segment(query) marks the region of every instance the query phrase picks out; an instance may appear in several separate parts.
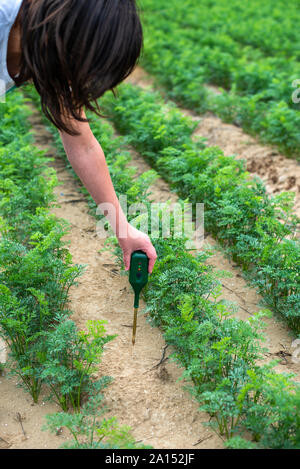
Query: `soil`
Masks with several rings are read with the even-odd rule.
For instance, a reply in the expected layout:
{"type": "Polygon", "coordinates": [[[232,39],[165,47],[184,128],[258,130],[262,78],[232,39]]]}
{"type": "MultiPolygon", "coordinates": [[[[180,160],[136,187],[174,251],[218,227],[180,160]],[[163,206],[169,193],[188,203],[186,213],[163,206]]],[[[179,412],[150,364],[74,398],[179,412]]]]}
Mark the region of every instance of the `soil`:
{"type": "Polygon", "coordinates": [[[245,133],[240,127],[222,122],[219,118],[211,114],[206,114],[201,120],[194,134],[204,137],[208,146],[217,146],[221,148],[226,156],[235,155],[238,159],[242,159],[246,160],[246,167],[248,172],[257,176],[264,181],[268,193],[273,194],[277,194],[286,191],[291,191],[295,193],[295,198],[294,211],[300,218],[300,163],[281,154],[274,148],[268,145],[262,145],[254,138],[245,133]]]}
{"type": "MultiPolygon", "coordinates": [[[[189,110],[181,108],[183,113],[199,123],[194,133],[194,137],[200,136],[206,139],[206,146],[219,146],[226,156],[235,155],[238,159],[242,159],[246,160],[246,167],[249,172],[263,180],[269,193],[275,194],[285,191],[291,191],[295,193],[295,212],[300,218],[300,162],[285,156],[279,152],[276,148],[269,145],[263,145],[255,138],[246,133],[239,127],[233,124],[226,124],[219,118],[211,113],[207,113],[201,116],[189,110]]],[[[137,67],[134,72],[126,81],[140,86],[144,88],[154,87],[154,80],[141,67],[137,67]]],[[[216,87],[208,86],[209,91],[216,93],[220,92],[216,87]]]]}
{"type": "MultiPolygon", "coordinates": [[[[129,425],[136,440],[157,448],[180,449],[223,449],[223,441],[202,424],[208,421],[208,416],[198,410],[198,404],[184,388],[184,381],[178,381],[183,371],[169,358],[157,367],[164,353],[167,358],[172,351],[167,348],[160,330],[149,325],[141,304],[135,347],[131,346],[131,329],[133,313],[133,294],[126,275],[122,275],[113,255],[107,251],[101,252],[103,241],[96,236],[96,220],[89,215],[86,201],[78,201],[78,183],[66,169],[63,161],[55,156],[55,149],[51,146],[52,138],[43,125],[39,116],[36,112],[31,119],[37,145],[55,159],[52,165],[56,169],[61,185],[55,189],[59,205],[52,212],[70,222],[70,233],[65,237],[70,243],[69,247],[74,263],[87,264],[86,272],[79,280],[79,285],[70,290],[70,307],[74,312],[72,318],[79,328],[84,328],[88,319],[103,319],[107,321],[107,332],[119,336],[107,345],[97,376],[108,375],[113,377],[114,381],[105,392],[105,403],[107,407],[107,416],[115,416],[121,424],[129,425]]],[[[70,438],[65,428],[55,435],[39,431],[45,421],[45,415],[59,410],[55,404],[46,402],[41,398],[39,404],[33,404],[30,396],[16,386],[17,382],[5,375],[0,378],[1,397],[0,406],[0,447],[15,449],[28,448],[41,449],[46,448],[55,449],[70,438]],[[25,434],[22,429],[20,417],[25,434]]],[[[229,271],[233,276],[223,280],[223,297],[238,304],[237,316],[245,319],[258,310],[261,299],[254,289],[248,286],[237,267],[217,250],[209,262],[219,269],[229,271]]],[[[269,352],[265,359],[280,358],[281,362],[277,367],[278,371],[300,373],[299,365],[292,362],[290,353],[293,338],[284,324],[275,318],[266,319],[267,327],[266,333],[269,352]]],[[[162,202],[170,199],[176,202],[176,195],[170,192],[169,186],[159,178],[151,189],[153,200],[162,202]]],[[[140,155],[132,151],[133,163],[138,173],[150,169],[140,155]]],[[[205,242],[216,247],[215,241],[208,236],[205,242]]]]}

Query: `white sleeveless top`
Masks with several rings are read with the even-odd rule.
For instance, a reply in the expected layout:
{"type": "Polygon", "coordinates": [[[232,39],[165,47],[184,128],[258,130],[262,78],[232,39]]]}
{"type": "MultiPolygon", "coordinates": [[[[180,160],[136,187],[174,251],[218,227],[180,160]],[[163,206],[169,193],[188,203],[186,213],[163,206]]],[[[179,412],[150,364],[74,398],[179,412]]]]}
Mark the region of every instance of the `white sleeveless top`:
{"type": "Polygon", "coordinates": [[[7,67],[7,51],[9,34],[12,27],[15,21],[22,3],[22,0],[0,0],[0,98],[11,88],[14,86],[14,83],[8,72],[7,67]]]}

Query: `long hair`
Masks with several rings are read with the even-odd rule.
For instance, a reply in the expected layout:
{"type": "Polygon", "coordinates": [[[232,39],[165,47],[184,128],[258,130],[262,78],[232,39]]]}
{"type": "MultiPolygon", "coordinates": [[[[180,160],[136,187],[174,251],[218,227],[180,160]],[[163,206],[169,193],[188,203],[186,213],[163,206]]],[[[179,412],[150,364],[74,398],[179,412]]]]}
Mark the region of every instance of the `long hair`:
{"type": "Polygon", "coordinates": [[[21,67],[19,76],[15,79],[17,86],[31,79],[40,95],[42,109],[49,120],[59,129],[73,135],[77,135],[71,125],[67,124],[69,117],[80,121],[85,121],[81,116],[81,109],[85,107],[101,115],[97,100],[108,90],[112,90],[133,71],[141,52],[143,41],[143,34],[135,0],[24,0],[20,12],[21,36],[21,67]]]}

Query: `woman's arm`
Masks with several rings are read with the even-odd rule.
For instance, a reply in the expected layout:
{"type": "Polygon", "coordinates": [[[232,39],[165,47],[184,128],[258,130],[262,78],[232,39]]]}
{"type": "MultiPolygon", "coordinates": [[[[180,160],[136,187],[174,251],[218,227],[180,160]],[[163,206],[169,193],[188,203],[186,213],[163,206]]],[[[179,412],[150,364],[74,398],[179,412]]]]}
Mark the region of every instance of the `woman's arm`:
{"type": "Polygon", "coordinates": [[[141,250],[145,252],[149,259],[149,272],[151,273],[157,256],[154,248],[148,236],[131,226],[128,222],[123,212],[113,186],[109,171],[102,148],[94,136],[87,122],[72,121],[72,127],[81,134],[77,136],[71,136],[65,132],[61,132],[61,137],[68,159],[74,170],[94,200],[97,205],[104,203],[110,203],[114,208],[115,214],[109,212],[107,217],[123,251],[125,269],[128,270],[130,266],[131,253],[137,250],[141,250]]]}

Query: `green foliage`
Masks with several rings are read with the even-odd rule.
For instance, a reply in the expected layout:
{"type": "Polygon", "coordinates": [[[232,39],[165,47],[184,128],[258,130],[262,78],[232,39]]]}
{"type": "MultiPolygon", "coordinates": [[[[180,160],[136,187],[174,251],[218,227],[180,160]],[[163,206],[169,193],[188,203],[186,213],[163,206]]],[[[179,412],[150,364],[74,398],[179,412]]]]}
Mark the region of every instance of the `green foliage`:
{"type": "MultiPolygon", "coordinates": [[[[210,414],[210,426],[224,438],[229,438],[228,446],[240,448],[274,447],[264,435],[266,422],[283,432],[275,438],[277,442],[285,440],[286,447],[298,448],[299,439],[291,413],[298,405],[292,396],[297,394],[297,386],[289,376],[287,388],[278,385],[276,379],[268,380],[269,385],[258,394],[254,391],[253,376],[258,376],[262,385],[263,376],[275,375],[271,368],[260,368],[257,364],[264,350],[261,346],[263,335],[262,313],[244,322],[231,317],[234,306],[220,300],[221,288],[220,279],[224,274],[215,271],[204,263],[210,253],[201,252],[194,256],[185,249],[185,239],[177,238],[171,229],[171,238],[160,237],[152,239],[159,256],[145,292],[146,310],[152,323],[161,327],[167,342],[173,346],[173,358],[185,367],[184,377],[191,391],[201,407],[210,414]],[[278,404],[270,398],[276,394],[279,403],[288,400],[289,404],[279,415],[278,404]],[[267,415],[269,420],[261,419],[261,415],[267,415]],[[257,423],[261,421],[261,427],[257,429],[257,423]],[[248,441],[249,435],[255,442],[248,441]]],[[[272,248],[283,245],[284,240],[293,234],[295,223],[290,216],[289,197],[269,201],[261,184],[249,182],[242,163],[225,157],[219,149],[205,149],[202,143],[193,144],[190,139],[193,124],[172,108],[172,116],[168,120],[168,113],[161,101],[157,103],[149,93],[146,103],[144,93],[125,88],[120,92],[116,115],[110,110],[117,124],[129,133],[129,138],[147,157],[184,195],[193,198],[193,192],[203,195],[208,202],[208,222],[213,227],[218,209],[223,217],[219,223],[225,247],[234,249],[237,241],[227,236],[225,227],[231,229],[231,236],[239,235],[238,226],[244,219],[245,225],[239,242],[245,242],[243,263],[250,266],[259,251],[256,245],[249,258],[249,248],[245,241],[250,235],[259,240],[267,235],[273,240],[272,248]],[[237,185],[242,192],[241,203],[237,209],[233,205],[234,196],[230,196],[237,185]],[[161,115],[167,116],[167,124],[162,127],[164,121],[161,115]],[[143,117],[143,125],[138,124],[143,117]]],[[[112,420],[101,420],[90,397],[87,403],[91,407],[73,415],[60,413],[48,419],[48,428],[55,432],[59,426],[67,426],[74,438],[69,448],[99,448],[124,447],[116,435],[121,435],[112,420]]],[[[94,132],[102,136],[105,145],[109,145],[110,138],[112,148],[120,148],[121,140],[114,141],[111,127],[95,119],[92,124],[94,132]]],[[[118,192],[118,178],[114,179],[114,172],[119,173],[112,160],[110,170],[118,192]]],[[[141,196],[147,201],[146,192],[134,191],[137,202],[141,196]]],[[[126,431],[121,433],[130,448],[134,440],[126,440],[126,431]]],[[[263,258],[267,265],[269,252],[265,250],[263,258]]],[[[121,261],[121,250],[117,246],[116,254],[121,261]]],[[[129,189],[133,181],[129,178],[127,182],[129,189]]],[[[285,378],[279,377],[278,382],[283,384],[285,378]]],[[[109,100],[105,99],[105,105],[109,106],[109,100]]]]}
{"type": "Polygon", "coordinates": [[[295,375],[292,374],[288,375],[278,374],[266,367],[256,371],[252,370],[248,370],[249,380],[241,390],[237,400],[239,409],[244,405],[246,408],[244,425],[246,429],[252,433],[254,440],[258,442],[260,446],[275,449],[300,449],[300,388],[299,383],[292,382],[295,375]]]}
{"type": "Polygon", "coordinates": [[[67,303],[69,290],[83,270],[81,266],[73,266],[70,254],[64,246],[62,238],[66,232],[61,225],[47,215],[42,214],[32,218],[33,223],[29,227],[38,227],[39,231],[33,231],[27,246],[3,236],[0,246],[0,281],[13,291],[20,299],[22,305],[26,306],[37,318],[38,326],[34,320],[31,328],[47,326],[40,323],[40,301],[35,292],[42,292],[52,317],[65,310],[67,303]],[[44,228],[50,229],[49,233],[42,233],[44,221],[44,228]],[[42,222],[38,226],[37,222],[42,222]]]}
{"type": "MultiPolygon", "coordinates": [[[[103,389],[111,382],[111,378],[103,376],[96,381],[92,376],[101,360],[105,345],[116,336],[106,335],[103,321],[88,321],[86,330],[79,331],[74,322],[69,319],[68,300],[69,290],[83,270],[83,266],[73,265],[71,256],[63,239],[68,230],[67,223],[50,214],[50,209],[55,199],[53,191],[58,182],[54,171],[47,167],[48,159],[33,146],[31,135],[24,136],[29,128],[26,118],[30,113],[19,93],[10,96],[8,102],[0,107],[1,126],[0,133],[0,224],[1,231],[0,244],[0,334],[10,351],[10,372],[17,374],[28,392],[37,403],[42,389],[65,411],[49,417],[49,426],[58,424],[69,428],[75,439],[69,448],[142,448],[136,444],[127,427],[118,425],[115,419],[99,419],[103,412],[99,407],[103,396],[103,389]],[[71,407],[74,414],[66,413],[71,407]]],[[[144,197],[149,184],[156,177],[153,170],[142,176],[133,188],[129,181],[134,171],[127,169],[125,153],[118,155],[120,145],[117,141],[111,161],[115,166],[115,178],[121,191],[127,191],[130,202],[144,197]]],[[[107,147],[110,142],[107,135],[107,147]]]]}
{"type": "Polygon", "coordinates": [[[0,144],[1,148],[9,143],[13,142],[17,135],[17,140],[20,138],[30,142],[32,137],[28,135],[28,133],[30,126],[29,122],[27,118],[31,113],[23,98],[22,94],[15,92],[6,96],[6,102],[0,104],[0,120],[1,124],[0,133],[0,144]]]}
{"type": "Polygon", "coordinates": [[[26,119],[30,113],[21,94],[17,92],[8,97],[8,101],[0,106],[1,123],[0,138],[0,225],[1,229],[0,250],[0,333],[10,350],[10,371],[18,375],[26,390],[30,392],[34,402],[38,401],[42,386],[50,388],[57,401],[65,410],[71,405],[78,411],[82,400],[92,389],[100,391],[108,381],[107,377],[100,379],[98,383],[92,382],[91,375],[94,365],[100,361],[104,345],[114,337],[105,335],[102,323],[90,323],[86,332],[78,331],[74,323],[66,318],[72,313],[68,310],[68,297],[69,291],[83,271],[83,266],[73,265],[71,256],[63,239],[68,230],[67,223],[51,214],[50,209],[55,199],[53,190],[57,183],[55,172],[47,166],[49,159],[45,158],[44,153],[36,149],[32,143],[32,137],[28,134],[29,124],[26,119]]]}
{"type": "Polygon", "coordinates": [[[172,356],[185,370],[182,376],[192,384],[187,386],[200,405],[200,410],[208,412],[211,418],[209,424],[221,437],[229,440],[228,447],[235,448],[298,448],[300,441],[298,414],[298,404],[299,385],[293,382],[293,377],[276,374],[272,369],[273,363],[266,367],[259,367],[257,363],[266,351],[262,346],[264,325],[262,318],[269,315],[269,311],[264,311],[251,317],[247,322],[230,317],[230,308],[220,299],[219,281],[214,273],[202,263],[207,255],[203,253],[196,259],[187,253],[179,240],[160,240],[155,243],[159,256],[147,288],[145,297],[147,305],[146,310],[150,315],[152,321],[163,328],[165,339],[175,350],[172,356]],[[257,444],[249,441],[235,435],[249,434],[257,444]]]}
{"type": "MultiPolygon", "coordinates": [[[[32,395],[33,401],[37,403],[42,384],[39,377],[40,363],[37,357],[35,346],[38,342],[41,334],[40,330],[33,331],[31,320],[36,320],[36,316],[24,306],[22,307],[19,300],[14,296],[6,286],[0,284],[0,308],[1,312],[0,321],[0,333],[10,349],[10,355],[12,360],[11,371],[20,377],[26,389],[32,395]]],[[[40,317],[41,324],[47,316],[47,310],[42,307],[40,317]]]]}
{"type": "Polygon", "coordinates": [[[151,447],[135,443],[134,439],[130,433],[130,428],[126,426],[120,426],[115,418],[102,418],[105,411],[102,402],[104,396],[100,394],[96,394],[89,399],[87,403],[83,405],[80,412],[72,414],[64,412],[53,414],[47,416],[47,425],[42,429],[57,433],[57,428],[66,427],[72,435],[73,439],[70,443],[66,443],[60,448],[67,449],[150,449],[151,447]]]}
{"type": "Polygon", "coordinates": [[[115,336],[105,336],[104,321],[88,321],[87,326],[87,331],[78,331],[74,322],[70,320],[66,320],[58,324],[55,329],[43,334],[43,341],[38,352],[42,365],[41,379],[51,388],[52,393],[52,397],[61,408],[66,412],[71,406],[77,413],[80,409],[83,397],[95,391],[100,392],[104,386],[110,382],[109,377],[103,377],[97,382],[91,381],[91,374],[96,371],[95,365],[100,363],[105,344],[112,340],[115,336]]]}
{"type": "Polygon", "coordinates": [[[225,447],[228,449],[235,449],[239,450],[246,449],[259,449],[257,444],[255,443],[238,436],[236,436],[229,439],[225,442],[225,447]]]}
{"type": "Polygon", "coordinates": [[[163,0],[143,0],[142,6],[145,35],[145,44],[142,65],[154,75],[158,84],[163,85],[165,93],[172,99],[198,112],[213,111],[226,120],[242,126],[246,131],[257,134],[264,141],[271,142],[289,154],[299,157],[299,105],[292,102],[292,93],[297,89],[292,87],[293,81],[299,78],[300,74],[298,45],[300,36],[294,25],[295,19],[300,18],[295,0],[276,1],[276,8],[271,0],[266,1],[263,5],[257,0],[246,2],[219,0],[213,2],[210,0],[182,2],[178,0],[170,0],[167,5],[163,0]],[[205,83],[221,87],[221,94],[216,94],[206,87],[205,83]]]}
{"type": "Polygon", "coordinates": [[[166,341],[174,347],[172,358],[185,368],[183,376],[189,384],[188,388],[200,405],[200,410],[205,411],[210,415],[209,426],[223,438],[228,440],[228,448],[298,448],[300,441],[298,415],[298,404],[299,385],[293,382],[293,376],[278,375],[272,369],[272,363],[267,367],[259,367],[257,362],[262,359],[265,351],[261,344],[264,339],[262,317],[270,315],[267,310],[252,316],[247,322],[230,317],[230,307],[219,298],[220,294],[219,281],[215,272],[203,264],[208,254],[202,253],[195,258],[185,250],[182,240],[169,239],[154,241],[159,256],[145,294],[146,308],[153,323],[162,327],[166,341]],[[248,439],[236,436],[246,434],[248,439]],[[254,441],[249,441],[249,435],[254,441]]]}
{"type": "Polygon", "coordinates": [[[264,298],[267,305],[282,315],[296,332],[300,332],[300,247],[297,231],[299,220],[293,213],[293,193],[284,193],[272,197],[267,194],[264,185],[258,178],[251,180],[244,167],[244,162],[224,155],[219,148],[205,148],[202,142],[192,142],[191,135],[194,124],[173,106],[166,105],[158,95],[128,85],[120,88],[117,101],[106,96],[102,104],[120,131],[128,133],[127,138],[150,162],[175,189],[182,198],[194,203],[205,202],[205,226],[221,243],[234,260],[239,263],[264,298]],[[164,127],[164,135],[162,139],[159,130],[164,127]]]}

